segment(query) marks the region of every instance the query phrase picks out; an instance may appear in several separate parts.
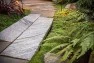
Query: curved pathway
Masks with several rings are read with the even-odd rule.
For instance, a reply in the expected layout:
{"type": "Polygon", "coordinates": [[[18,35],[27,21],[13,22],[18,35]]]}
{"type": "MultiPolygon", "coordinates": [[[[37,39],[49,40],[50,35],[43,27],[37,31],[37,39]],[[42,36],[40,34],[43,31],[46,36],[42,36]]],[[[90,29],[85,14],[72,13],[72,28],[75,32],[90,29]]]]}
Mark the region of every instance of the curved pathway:
{"type": "Polygon", "coordinates": [[[32,14],[29,15],[21,19],[17,22],[10,26],[4,30],[0,32],[0,63],[28,63],[28,62],[33,56],[37,50],[38,50],[39,46],[49,30],[52,24],[53,18],[50,18],[54,16],[55,8],[53,7],[53,3],[49,1],[39,0],[23,0],[24,6],[24,7],[28,7],[32,10],[32,14]]]}
{"type": "Polygon", "coordinates": [[[41,14],[43,16],[49,17],[53,17],[54,15],[55,9],[53,5],[54,5],[50,0],[46,1],[48,0],[23,0],[24,6],[25,7],[27,7],[31,9],[32,11],[31,12],[35,14],[36,13],[41,14]]]}

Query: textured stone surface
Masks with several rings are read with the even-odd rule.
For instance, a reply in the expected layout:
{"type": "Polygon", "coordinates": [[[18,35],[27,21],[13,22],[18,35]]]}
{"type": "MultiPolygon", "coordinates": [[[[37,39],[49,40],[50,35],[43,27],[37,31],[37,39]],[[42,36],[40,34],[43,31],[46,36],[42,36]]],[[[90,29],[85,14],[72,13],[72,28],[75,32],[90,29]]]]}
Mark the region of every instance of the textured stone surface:
{"type": "Polygon", "coordinates": [[[27,38],[27,37],[31,37],[43,34],[45,34],[51,25],[53,20],[54,19],[50,18],[40,17],[37,21],[32,24],[33,25],[29,27],[18,39],[27,38]]]}
{"type": "Polygon", "coordinates": [[[0,39],[3,40],[11,42],[15,40],[26,28],[28,28],[29,25],[27,25],[19,21],[18,22],[9,27],[1,32],[0,35],[0,39]]]}
{"type": "Polygon", "coordinates": [[[9,42],[1,41],[0,42],[0,54],[10,43],[9,42]]]}
{"type": "Polygon", "coordinates": [[[4,52],[0,54],[3,55],[14,57],[17,58],[26,59],[30,60],[32,56],[33,56],[37,49],[39,45],[43,38],[43,35],[40,35],[35,37],[23,39],[19,40],[17,40],[14,42],[12,42],[14,43],[10,45],[7,49],[3,51],[4,52]]]}
{"type": "Polygon", "coordinates": [[[4,55],[17,58],[25,59],[30,60],[35,53],[38,49],[39,45],[43,39],[44,37],[47,33],[52,23],[53,19],[51,18],[40,17],[37,21],[36,21],[22,34],[20,38],[16,40],[6,49],[0,54],[3,55],[4,55]]]}
{"type": "Polygon", "coordinates": [[[23,0],[24,5],[25,9],[27,7],[31,9],[32,13],[36,13],[37,14],[38,13],[42,15],[42,16],[49,17],[53,17],[55,12],[55,9],[53,5],[54,5],[51,0],[23,0]]]}
{"type": "Polygon", "coordinates": [[[1,32],[0,33],[0,39],[3,40],[11,42],[15,40],[19,35],[31,25],[40,15],[38,14],[34,14],[36,15],[32,14],[28,16],[27,16],[23,19],[20,20],[14,24],[7,28],[1,32]],[[30,20],[27,19],[31,18],[30,19],[30,20]]]}
{"type": "Polygon", "coordinates": [[[47,32],[48,29],[44,28],[38,29],[40,28],[35,28],[33,29],[34,28],[30,29],[26,30],[27,31],[23,33],[18,39],[22,39],[32,37],[40,35],[47,32]],[[41,29],[42,29],[42,30],[41,31],[41,29]]]}
{"type": "Polygon", "coordinates": [[[23,20],[33,22],[37,20],[40,15],[41,14],[31,14],[23,18],[23,20]]]}
{"type": "Polygon", "coordinates": [[[28,63],[28,61],[26,60],[17,59],[8,57],[0,56],[0,63],[28,63]]]}

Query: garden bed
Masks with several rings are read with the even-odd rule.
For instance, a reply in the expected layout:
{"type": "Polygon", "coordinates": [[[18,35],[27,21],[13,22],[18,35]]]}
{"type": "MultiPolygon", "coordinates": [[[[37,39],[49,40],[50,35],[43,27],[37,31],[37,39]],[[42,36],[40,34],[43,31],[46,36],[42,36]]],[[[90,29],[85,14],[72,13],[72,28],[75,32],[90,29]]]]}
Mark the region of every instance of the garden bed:
{"type": "MultiPolygon", "coordinates": [[[[67,35],[68,37],[69,35],[72,40],[75,38],[79,38],[82,37],[84,33],[88,33],[92,31],[94,31],[94,23],[85,21],[84,17],[85,18],[83,13],[82,13],[77,10],[72,10],[64,9],[64,7],[62,11],[60,11],[60,6],[56,6],[57,8],[57,12],[55,14],[53,23],[52,28],[48,36],[47,37],[40,46],[40,49],[39,50],[31,60],[30,63],[44,63],[44,59],[43,61],[44,57],[44,53],[45,54],[55,47],[62,44],[66,43],[66,42],[70,44],[73,42],[64,38],[66,38],[67,35]],[[78,28],[78,32],[77,30],[74,32],[72,31],[76,29],[76,28],[78,28]],[[81,29],[81,28],[85,27],[86,27],[85,30],[81,29]],[[73,36],[72,34],[71,37],[70,35],[72,32],[73,36]],[[78,33],[81,32],[81,34],[78,33]],[[82,30],[84,31],[79,31],[82,30]],[[79,36],[80,36],[80,37],[76,37],[79,36]]],[[[86,59],[89,58],[90,53],[85,54],[87,50],[88,49],[85,49],[84,53],[86,56],[82,57],[83,59],[86,58],[86,59]]],[[[85,47],[88,47],[84,45],[87,45],[88,45],[88,41],[87,43],[82,42],[80,46],[83,45],[82,48],[84,46],[85,47]]],[[[55,53],[59,50],[56,50],[52,53],[55,53]]],[[[79,48],[81,48],[81,47],[79,47],[76,49],[77,48],[73,48],[76,50],[79,48]]],[[[74,52],[74,56],[75,54],[77,52],[74,52]]],[[[80,55],[80,54],[78,51],[77,53],[80,55]]],[[[75,46],[77,43],[74,43],[75,46]]],[[[80,63],[82,60],[79,60],[80,63]]],[[[81,51],[82,55],[83,56],[83,54],[81,51]]],[[[91,37],[90,41],[92,39],[91,37]]],[[[79,44],[78,42],[78,47],[79,45],[79,44]]],[[[75,60],[77,60],[76,58],[75,60]]]]}

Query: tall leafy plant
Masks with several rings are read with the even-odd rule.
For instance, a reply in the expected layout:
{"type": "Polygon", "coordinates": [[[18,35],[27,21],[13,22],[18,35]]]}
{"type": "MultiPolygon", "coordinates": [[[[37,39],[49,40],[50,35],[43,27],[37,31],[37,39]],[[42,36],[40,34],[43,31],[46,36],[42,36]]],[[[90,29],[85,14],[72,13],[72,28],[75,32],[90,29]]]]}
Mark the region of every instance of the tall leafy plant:
{"type": "MultiPolygon", "coordinates": [[[[60,63],[63,62],[67,61],[65,62],[68,63],[72,63],[78,59],[86,53],[87,51],[91,49],[92,50],[94,50],[94,38],[93,40],[94,36],[94,28],[92,27],[94,24],[84,24],[82,25],[77,28],[76,28],[73,30],[72,31],[69,35],[70,38],[67,37],[63,38],[65,37],[62,38],[63,40],[67,38],[68,41],[63,43],[64,44],[61,44],[51,50],[49,53],[53,53],[57,55],[55,56],[62,57],[60,59],[60,63]]],[[[51,40],[50,38],[49,40],[51,40]]]]}

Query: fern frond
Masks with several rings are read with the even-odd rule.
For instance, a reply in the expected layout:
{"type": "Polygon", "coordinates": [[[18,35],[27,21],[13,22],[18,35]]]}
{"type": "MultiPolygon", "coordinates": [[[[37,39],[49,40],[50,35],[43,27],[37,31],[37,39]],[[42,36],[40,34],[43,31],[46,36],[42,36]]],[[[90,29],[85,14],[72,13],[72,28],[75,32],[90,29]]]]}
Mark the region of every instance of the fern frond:
{"type": "Polygon", "coordinates": [[[60,55],[61,55],[66,51],[70,49],[71,49],[72,45],[73,44],[70,44],[63,49],[57,53],[55,54],[60,55]]]}
{"type": "Polygon", "coordinates": [[[73,49],[69,49],[71,50],[67,50],[64,54],[60,60],[60,62],[66,61],[72,53],[73,51],[73,49]]]}
{"type": "Polygon", "coordinates": [[[55,41],[59,42],[59,41],[63,43],[68,42],[68,40],[71,38],[67,36],[55,36],[50,38],[49,38],[43,41],[46,42],[57,42],[55,41]]]}
{"type": "Polygon", "coordinates": [[[50,52],[49,50],[50,53],[58,49],[62,48],[62,49],[68,45],[68,43],[64,43],[64,44],[59,45],[51,50],[50,52]]]}
{"type": "Polygon", "coordinates": [[[80,49],[76,50],[78,51],[74,51],[74,55],[72,57],[68,62],[68,63],[72,63],[76,60],[78,55],[80,54],[78,53],[82,50],[80,49]]]}
{"type": "Polygon", "coordinates": [[[80,55],[79,54],[78,58],[85,54],[89,49],[93,47],[93,44],[90,44],[94,42],[93,38],[94,40],[94,32],[90,32],[92,33],[88,33],[85,37],[84,35],[84,38],[81,43],[80,45],[82,49],[82,51],[80,55]]]}
{"type": "Polygon", "coordinates": [[[78,44],[80,40],[81,39],[75,39],[71,41],[73,43],[73,47],[77,45],[78,45],[78,44]]]}

